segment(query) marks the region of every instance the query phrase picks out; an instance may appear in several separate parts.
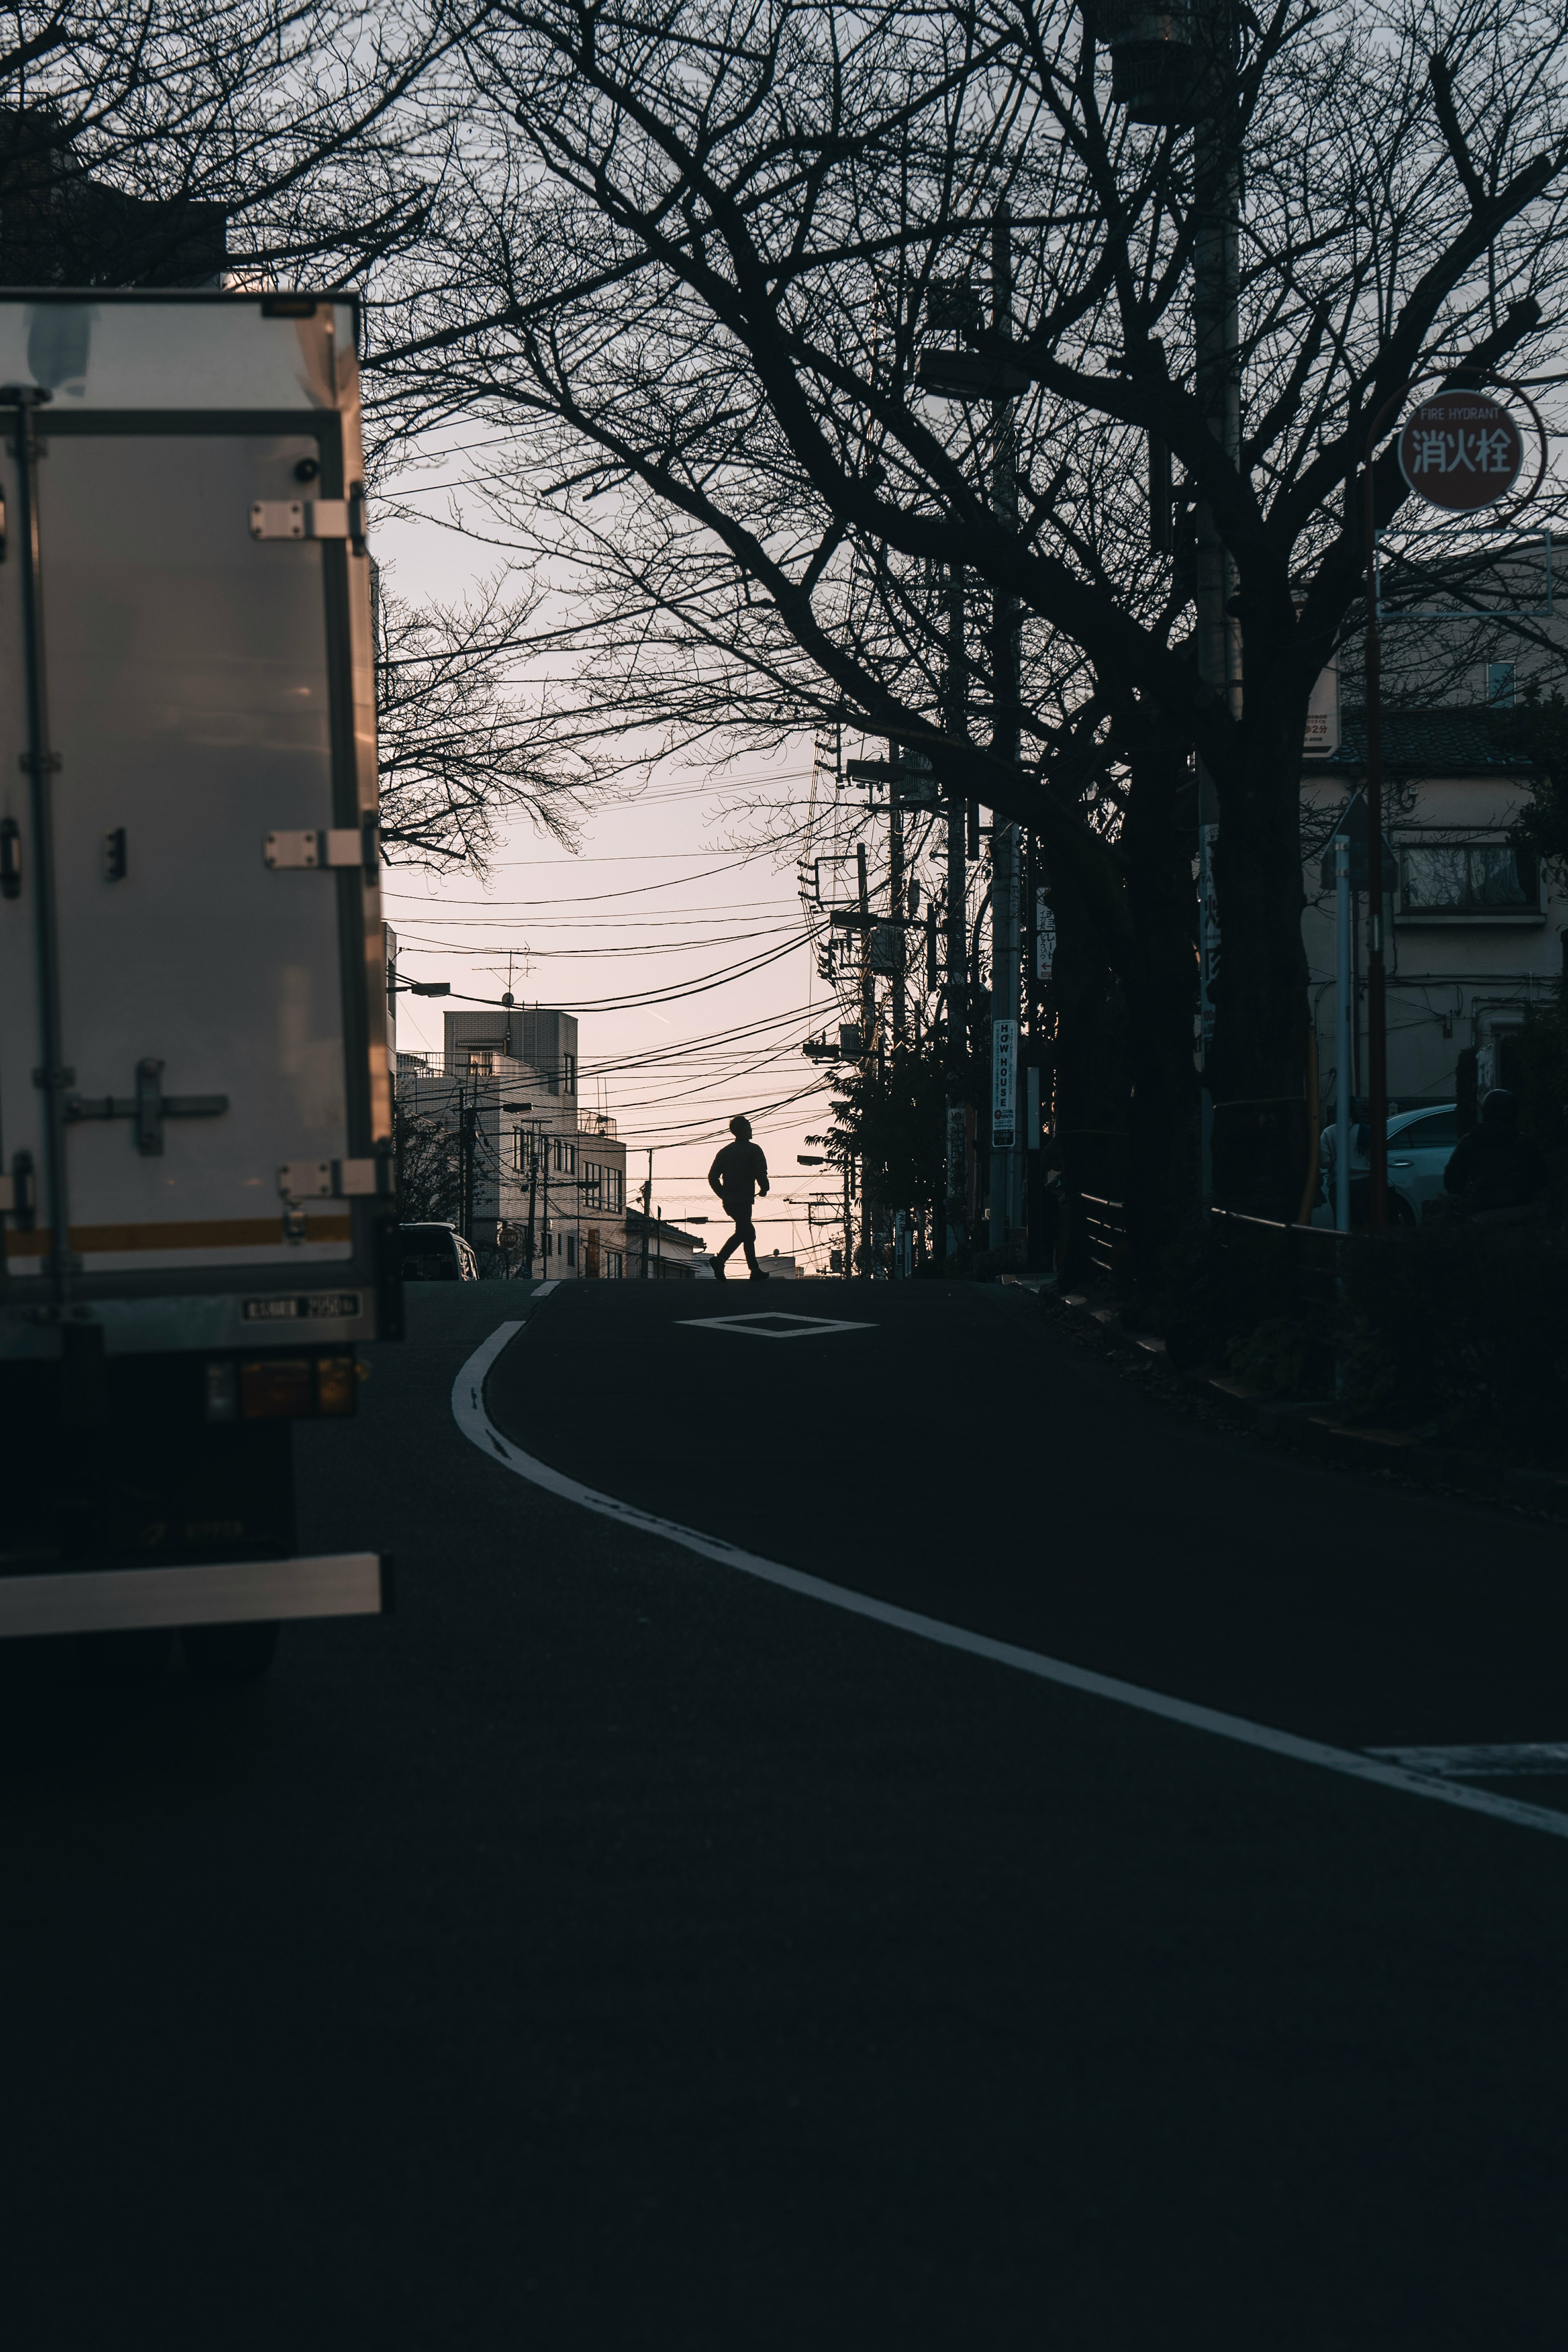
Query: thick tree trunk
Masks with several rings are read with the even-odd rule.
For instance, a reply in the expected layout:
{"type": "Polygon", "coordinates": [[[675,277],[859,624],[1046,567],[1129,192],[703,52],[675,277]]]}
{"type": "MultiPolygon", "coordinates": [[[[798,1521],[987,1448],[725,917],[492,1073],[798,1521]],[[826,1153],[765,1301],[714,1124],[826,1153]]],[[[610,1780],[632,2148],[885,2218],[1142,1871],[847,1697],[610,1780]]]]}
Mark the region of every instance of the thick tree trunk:
{"type": "Polygon", "coordinates": [[[1095,929],[1069,889],[1055,894],[1058,938],[1053,972],[1058,1023],[1054,1108],[1063,1181],[1063,1221],[1058,1241],[1058,1276],[1074,1285],[1103,1278],[1103,1267],[1092,1264],[1085,1206],[1097,1221],[1105,1216],[1098,1202],[1125,1203],[1128,1171],[1128,1087],[1124,997],[1095,929]]]}
{"type": "Polygon", "coordinates": [[[1219,778],[1220,819],[1215,862],[1220,952],[1209,1081],[1214,1091],[1213,1174],[1215,1203],[1251,1214],[1287,1221],[1297,1215],[1302,1191],[1307,1151],[1305,1079],[1308,1024],[1307,966],[1301,936],[1302,884],[1299,776],[1305,708],[1283,682],[1248,676],[1248,717],[1233,772],[1219,778]]]}
{"type": "Polygon", "coordinates": [[[1183,749],[1155,738],[1135,761],[1121,846],[1126,861],[1134,954],[1128,973],[1128,1024],[1131,1085],[1128,1197],[1133,1273],[1141,1298],[1152,1307],[1161,1296],[1173,1251],[1194,1240],[1201,1223],[1200,1092],[1194,1051],[1197,1001],[1196,896],[1192,869],[1195,828],[1195,786],[1183,749]]]}

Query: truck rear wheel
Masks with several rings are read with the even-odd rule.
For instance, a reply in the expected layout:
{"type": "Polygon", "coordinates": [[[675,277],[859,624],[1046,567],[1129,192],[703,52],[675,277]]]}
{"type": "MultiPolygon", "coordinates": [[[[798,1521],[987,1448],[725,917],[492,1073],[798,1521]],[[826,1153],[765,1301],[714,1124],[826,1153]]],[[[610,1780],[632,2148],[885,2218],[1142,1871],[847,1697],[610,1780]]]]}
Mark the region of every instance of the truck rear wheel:
{"type": "Polygon", "coordinates": [[[276,1622],[183,1628],[180,1636],[188,1669],[193,1675],[205,1681],[235,1683],[257,1681],[265,1675],[272,1664],[280,1628],[276,1622]]]}

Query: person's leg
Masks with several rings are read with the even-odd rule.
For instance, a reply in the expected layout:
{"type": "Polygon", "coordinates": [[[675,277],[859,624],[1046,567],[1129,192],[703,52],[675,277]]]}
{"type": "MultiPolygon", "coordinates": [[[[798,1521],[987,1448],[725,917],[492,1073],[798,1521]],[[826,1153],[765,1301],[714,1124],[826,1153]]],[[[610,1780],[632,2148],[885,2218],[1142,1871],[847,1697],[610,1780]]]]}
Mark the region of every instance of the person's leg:
{"type": "Polygon", "coordinates": [[[742,1232],[738,1223],[736,1230],[716,1253],[714,1258],[714,1271],[722,1279],[722,1270],[725,1263],[742,1242],[742,1232]]]}
{"type": "Polygon", "coordinates": [[[738,1228],[738,1238],[742,1242],[746,1261],[752,1279],[765,1279],[769,1277],[758,1266],[755,1247],[755,1232],[754,1227],[749,1216],[738,1228]]]}

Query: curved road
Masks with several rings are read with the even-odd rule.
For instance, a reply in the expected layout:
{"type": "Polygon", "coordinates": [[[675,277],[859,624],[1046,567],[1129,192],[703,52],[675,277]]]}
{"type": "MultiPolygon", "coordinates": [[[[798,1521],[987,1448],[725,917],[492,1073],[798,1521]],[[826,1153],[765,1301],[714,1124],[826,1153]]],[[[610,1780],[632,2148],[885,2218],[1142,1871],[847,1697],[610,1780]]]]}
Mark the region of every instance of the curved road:
{"type": "MultiPolygon", "coordinates": [[[[1340,1748],[1568,1737],[1561,1532],[1331,1475],[1197,1430],[1066,1348],[1016,1293],[740,1285],[459,1286],[412,1295],[410,1341],[377,1350],[356,1423],[301,1432],[305,1542],[397,1552],[399,1613],[385,1622],[292,1627],[268,1684],[235,1697],[186,1683],[104,1694],[46,1645],[16,1645],[4,1671],[6,2306],[13,2342],[50,2352],[147,2338],[164,2347],[1216,2347],[1216,2352],[1554,2352],[1562,2335],[1568,1841],[1227,1740],[828,1608],[543,1489],[477,1448],[452,1416],[453,1381],[507,1320],[526,1326],[494,1359],[482,1402],[503,1442],[584,1485],[816,1578],[1340,1748]],[[705,1325],[760,1311],[864,1326],[771,1339],[705,1325]]],[[[1543,1806],[1568,1795],[1542,1779],[1508,1786],[1543,1806]]]]}

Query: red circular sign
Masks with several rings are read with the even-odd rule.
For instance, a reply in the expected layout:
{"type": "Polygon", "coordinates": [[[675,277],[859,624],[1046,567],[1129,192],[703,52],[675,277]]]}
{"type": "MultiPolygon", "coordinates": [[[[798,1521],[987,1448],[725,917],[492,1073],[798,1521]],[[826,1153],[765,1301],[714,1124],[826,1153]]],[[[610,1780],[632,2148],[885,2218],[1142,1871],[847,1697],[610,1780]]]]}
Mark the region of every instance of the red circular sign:
{"type": "Polygon", "coordinates": [[[1420,403],[1405,423],[1397,445],[1401,470],[1407,486],[1426,501],[1452,513],[1478,510],[1499,501],[1511,490],[1521,470],[1525,456],[1522,432],[1510,411],[1496,400],[1480,394],[1448,392],[1420,403]]]}

